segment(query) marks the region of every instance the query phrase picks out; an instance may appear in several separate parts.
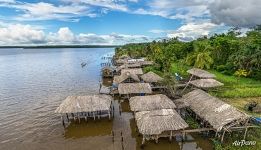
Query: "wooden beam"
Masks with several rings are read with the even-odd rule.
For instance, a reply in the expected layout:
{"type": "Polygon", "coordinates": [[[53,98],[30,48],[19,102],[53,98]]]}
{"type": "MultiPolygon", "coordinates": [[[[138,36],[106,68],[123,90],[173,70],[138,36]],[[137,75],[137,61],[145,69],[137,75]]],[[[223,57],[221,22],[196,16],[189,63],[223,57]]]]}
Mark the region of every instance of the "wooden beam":
{"type": "Polygon", "coordinates": [[[215,129],[213,128],[201,128],[197,129],[185,130],[184,130],[181,132],[186,133],[200,132],[214,130],[215,132],[215,129]]]}

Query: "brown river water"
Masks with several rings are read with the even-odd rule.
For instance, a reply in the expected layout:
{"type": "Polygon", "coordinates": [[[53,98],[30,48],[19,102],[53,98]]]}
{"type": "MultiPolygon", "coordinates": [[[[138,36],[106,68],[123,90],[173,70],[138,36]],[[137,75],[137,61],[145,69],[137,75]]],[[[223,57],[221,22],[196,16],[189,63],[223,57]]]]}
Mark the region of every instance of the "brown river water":
{"type": "MultiPolygon", "coordinates": [[[[104,119],[93,121],[89,120],[88,123],[84,121],[78,122],[73,121],[64,128],[61,122],[59,115],[54,113],[55,110],[66,97],[70,95],[76,95],[97,94],[99,90],[99,84],[102,80],[100,75],[101,63],[105,63],[109,61],[101,58],[114,55],[114,48],[99,48],[77,49],[0,49],[0,150],[56,150],[60,149],[77,150],[131,150],[140,149],[141,139],[136,130],[133,116],[129,109],[128,101],[124,101],[116,97],[113,103],[115,110],[115,114],[113,120],[104,119]],[[85,67],[81,67],[82,62],[88,63],[85,67]],[[123,112],[119,113],[119,104],[123,112]],[[114,139],[112,136],[112,130],[114,133],[114,139]]],[[[209,150],[213,149],[210,141],[198,134],[187,135],[186,140],[182,142],[180,137],[176,137],[171,143],[166,139],[159,139],[159,143],[151,142],[146,142],[144,149],[151,150],[209,150]]],[[[111,80],[105,80],[103,84],[107,85],[111,84],[111,80]]]]}

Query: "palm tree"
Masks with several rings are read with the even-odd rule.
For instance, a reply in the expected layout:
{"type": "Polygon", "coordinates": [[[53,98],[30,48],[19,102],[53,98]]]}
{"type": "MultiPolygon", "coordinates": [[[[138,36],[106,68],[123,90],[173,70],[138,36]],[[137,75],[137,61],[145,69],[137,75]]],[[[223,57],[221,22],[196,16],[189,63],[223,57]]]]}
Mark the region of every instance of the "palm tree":
{"type": "Polygon", "coordinates": [[[211,53],[212,47],[206,42],[202,41],[198,41],[196,42],[195,42],[193,46],[194,46],[194,52],[193,52],[187,56],[186,61],[187,64],[189,65],[193,65],[194,67],[201,68],[201,69],[205,68],[209,69],[210,67],[213,63],[214,62],[212,56],[211,58],[211,53]]]}

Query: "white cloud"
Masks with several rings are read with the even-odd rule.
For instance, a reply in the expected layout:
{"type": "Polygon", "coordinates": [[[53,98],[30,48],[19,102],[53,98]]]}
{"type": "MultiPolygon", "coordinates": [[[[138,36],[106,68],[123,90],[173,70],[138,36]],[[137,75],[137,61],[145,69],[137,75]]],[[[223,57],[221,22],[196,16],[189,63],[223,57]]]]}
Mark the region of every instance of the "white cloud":
{"type": "Polygon", "coordinates": [[[216,30],[216,29],[218,26],[212,23],[206,22],[202,23],[189,23],[185,25],[182,26],[175,31],[173,31],[167,34],[167,35],[169,38],[178,37],[180,40],[187,41],[193,40],[199,37],[204,36],[208,36],[212,31],[216,30]]]}
{"type": "Polygon", "coordinates": [[[107,44],[111,45],[118,44],[135,43],[140,42],[147,42],[152,40],[146,36],[142,35],[132,35],[120,34],[114,33],[106,35],[99,35],[90,33],[86,33],[74,34],[68,27],[64,27],[60,28],[57,32],[53,33],[46,33],[41,29],[40,28],[29,25],[15,24],[3,24],[6,26],[0,26],[0,45],[24,45],[47,44],[88,44],[93,45],[98,44],[103,45],[107,44]]]}
{"type": "Polygon", "coordinates": [[[209,6],[211,17],[212,22],[219,24],[222,23],[233,26],[246,27],[253,26],[259,24],[261,24],[261,12],[260,14],[261,6],[261,1],[259,0],[215,0],[214,2],[209,5],[209,6]]]}
{"type": "Polygon", "coordinates": [[[21,21],[30,20],[51,20],[53,19],[71,21],[78,21],[78,17],[85,16],[94,17],[95,15],[91,10],[90,8],[86,6],[76,5],[61,5],[55,6],[54,4],[42,2],[36,3],[18,3],[18,2],[14,4],[10,4],[2,5],[2,7],[6,7],[13,8],[20,12],[20,15],[13,17],[15,18],[12,19],[21,21]]]}
{"type": "Polygon", "coordinates": [[[167,31],[159,29],[153,29],[148,32],[158,34],[162,33],[166,33],[167,31]]]}
{"type": "Polygon", "coordinates": [[[15,3],[15,0],[0,0],[0,4],[3,3],[15,3]]]}
{"type": "Polygon", "coordinates": [[[187,1],[179,0],[160,0],[162,1],[157,0],[153,0],[147,3],[148,8],[140,8],[134,11],[132,11],[132,13],[150,15],[154,15],[163,17],[171,19],[179,19],[187,21],[185,22],[190,22],[198,18],[200,18],[205,17],[209,15],[208,7],[207,7],[210,1],[206,0],[185,0],[187,1]]]}
{"type": "Polygon", "coordinates": [[[22,44],[32,43],[33,44],[41,43],[41,42],[45,41],[45,35],[43,31],[35,28],[29,25],[13,24],[12,24],[5,27],[0,27],[0,43],[1,45],[5,45],[22,44]]]}
{"type": "Polygon", "coordinates": [[[127,11],[128,9],[126,5],[124,4],[125,0],[61,0],[64,2],[76,4],[86,4],[88,5],[101,7],[111,9],[109,10],[114,10],[127,11]]]}

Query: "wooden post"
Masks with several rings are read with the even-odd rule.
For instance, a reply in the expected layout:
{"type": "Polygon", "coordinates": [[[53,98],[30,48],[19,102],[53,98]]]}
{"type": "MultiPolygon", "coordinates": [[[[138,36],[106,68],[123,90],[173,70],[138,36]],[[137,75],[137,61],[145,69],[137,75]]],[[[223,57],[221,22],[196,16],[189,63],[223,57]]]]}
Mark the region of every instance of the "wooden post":
{"type": "Polygon", "coordinates": [[[221,143],[223,143],[225,132],[225,131],[224,129],[221,139],[221,143]]]}
{"type": "Polygon", "coordinates": [[[189,84],[193,77],[193,75],[191,75],[191,77],[185,87],[185,88],[180,92],[183,93],[189,84]]]}
{"type": "Polygon", "coordinates": [[[158,143],[158,138],[159,138],[157,134],[156,136],[156,143],[158,143]]]}
{"type": "Polygon", "coordinates": [[[172,139],[173,134],[171,130],[170,133],[170,139],[169,139],[171,143],[172,139]]]}
{"type": "Polygon", "coordinates": [[[142,141],[142,145],[146,144],[145,143],[145,139],[143,135],[142,141]]]}
{"type": "Polygon", "coordinates": [[[63,115],[61,113],[61,120],[63,123],[63,115]]]}
{"type": "Polygon", "coordinates": [[[245,139],[247,134],[248,128],[246,127],[244,135],[244,141],[245,139]]]}
{"type": "Polygon", "coordinates": [[[95,119],[95,112],[91,112],[93,113],[94,121],[95,119]]]}
{"type": "Polygon", "coordinates": [[[111,119],[110,112],[110,110],[108,110],[109,120],[111,119]]]}
{"type": "Polygon", "coordinates": [[[86,111],[85,113],[85,120],[87,123],[87,116],[88,118],[86,111]]]}
{"type": "Polygon", "coordinates": [[[186,138],[186,132],[183,131],[183,139],[185,142],[186,138]]]}
{"type": "Polygon", "coordinates": [[[69,117],[67,113],[66,114],[67,118],[67,119],[69,123],[69,117]]]}
{"type": "Polygon", "coordinates": [[[80,122],[80,113],[77,113],[79,124],[80,122]]]}
{"type": "Polygon", "coordinates": [[[215,137],[219,136],[218,135],[218,132],[216,130],[215,137]]]}

